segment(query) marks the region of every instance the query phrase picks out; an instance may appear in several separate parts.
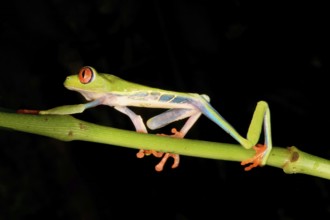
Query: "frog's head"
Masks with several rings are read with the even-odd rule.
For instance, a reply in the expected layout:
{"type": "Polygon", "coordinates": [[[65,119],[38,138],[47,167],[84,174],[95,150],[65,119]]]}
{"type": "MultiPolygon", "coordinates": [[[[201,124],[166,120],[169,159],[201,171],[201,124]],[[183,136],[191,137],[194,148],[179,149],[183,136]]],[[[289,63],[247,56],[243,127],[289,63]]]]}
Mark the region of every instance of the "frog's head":
{"type": "Polygon", "coordinates": [[[68,89],[80,92],[100,93],[111,92],[111,91],[115,92],[117,88],[117,83],[121,81],[121,79],[113,75],[107,74],[103,74],[99,73],[93,68],[89,66],[84,66],[86,67],[81,68],[78,74],[74,75],[71,75],[67,77],[64,83],[64,86],[68,89]]]}

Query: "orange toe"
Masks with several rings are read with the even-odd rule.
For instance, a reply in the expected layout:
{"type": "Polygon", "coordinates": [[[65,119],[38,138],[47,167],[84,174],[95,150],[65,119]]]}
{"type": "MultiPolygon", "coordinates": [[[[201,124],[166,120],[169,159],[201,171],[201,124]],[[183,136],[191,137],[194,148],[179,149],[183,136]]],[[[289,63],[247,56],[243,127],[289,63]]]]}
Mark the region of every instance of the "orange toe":
{"type": "MultiPolygon", "coordinates": [[[[174,160],[174,161],[171,167],[174,168],[178,167],[179,166],[180,158],[178,154],[168,153],[159,152],[154,150],[144,150],[142,149],[136,154],[138,158],[142,158],[146,155],[151,155],[151,154],[158,158],[162,157],[161,161],[155,166],[155,170],[159,172],[162,171],[168,159],[168,158],[172,157],[174,160]]],[[[157,135],[164,136],[168,136],[178,138],[183,138],[183,133],[174,128],[172,128],[171,133],[172,131],[172,135],[161,134],[157,134],[157,135]]]]}
{"type": "Polygon", "coordinates": [[[260,166],[263,156],[267,148],[266,145],[261,144],[258,144],[252,148],[256,151],[256,153],[253,157],[242,161],[241,164],[242,165],[251,164],[243,169],[246,171],[248,171],[254,168],[255,167],[260,166]]]}
{"type": "Polygon", "coordinates": [[[139,158],[143,158],[144,156],[148,156],[152,154],[153,155],[156,157],[158,157],[158,158],[163,156],[164,153],[163,152],[159,152],[154,150],[148,150],[140,149],[138,153],[135,155],[139,158]]]}
{"type": "Polygon", "coordinates": [[[179,156],[178,154],[166,153],[165,153],[163,157],[159,163],[155,166],[155,170],[159,172],[163,170],[164,166],[168,159],[168,158],[172,157],[174,160],[173,165],[170,167],[174,168],[178,167],[179,163],[179,156]]]}

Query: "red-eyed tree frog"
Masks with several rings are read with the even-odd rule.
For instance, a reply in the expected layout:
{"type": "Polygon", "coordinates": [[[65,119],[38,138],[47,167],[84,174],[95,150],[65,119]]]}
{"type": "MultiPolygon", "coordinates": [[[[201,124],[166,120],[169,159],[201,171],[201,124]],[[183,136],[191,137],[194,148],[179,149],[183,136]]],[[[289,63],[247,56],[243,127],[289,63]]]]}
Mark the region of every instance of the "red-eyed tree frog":
{"type": "MultiPolygon", "coordinates": [[[[129,107],[130,106],[149,108],[159,108],[168,110],[149,119],[146,123],[147,127],[152,130],[163,127],[173,122],[187,118],[186,122],[180,130],[172,129],[173,137],[179,138],[183,138],[202,114],[211,120],[224,130],[246,149],[252,148],[256,150],[255,156],[246,160],[242,161],[242,165],[250,164],[244,170],[249,170],[257,166],[261,166],[265,165],[272,148],[270,117],[270,111],[267,103],[263,101],[258,102],[247,133],[247,138],[242,137],[210,104],[210,99],[207,95],[203,94],[179,92],[164,90],[129,82],[114,75],[99,73],[93,68],[89,66],[82,67],[78,74],[69,76],[65,80],[64,85],[67,89],[79,92],[89,102],[82,104],[62,106],[47,110],[36,111],[32,110],[22,110],[23,113],[54,114],[60,115],[80,113],[87,109],[100,105],[108,105],[128,116],[133,123],[137,132],[149,133],[140,115],[135,114],[129,107]],[[264,144],[257,144],[263,126],[265,140],[264,144]]],[[[166,162],[169,157],[174,157],[174,162],[171,168],[176,168],[179,164],[179,155],[170,153],[157,152],[152,150],[145,150],[141,149],[137,154],[138,159],[151,154],[157,157],[162,157],[161,161],[154,167],[158,171],[162,171],[166,162]]]]}

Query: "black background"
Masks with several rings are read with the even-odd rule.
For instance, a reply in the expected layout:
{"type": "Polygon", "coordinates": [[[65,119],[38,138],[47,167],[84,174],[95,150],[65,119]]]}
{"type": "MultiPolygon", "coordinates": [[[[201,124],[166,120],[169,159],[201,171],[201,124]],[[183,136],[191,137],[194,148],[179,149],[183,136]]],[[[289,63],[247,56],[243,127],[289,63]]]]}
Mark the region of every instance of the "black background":
{"type": "MultiPolygon", "coordinates": [[[[2,3],[0,15],[0,107],[11,109],[46,109],[61,105],[83,103],[83,99],[79,94],[65,89],[62,84],[66,76],[75,73],[84,65],[94,66],[99,72],[112,73],[130,81],[166,89],[189,92],[206,93],[211,97],[211,103],[241,134],[245,134],[256,104],[260,100],[266,100],[271,107],[273,145],[285,147],[294,145],[306,152],[325,158],[330,157],[328,104],[329,96],[329,13],[325,4],[315,1],[306,3],[281,1],[242,1],[238,0],[216,1],[133,1],[107,0],[87,1],[41,0],[31,1],[16,0],[2,3]]],[[[321,178],[299,174],[293,175],[284,174],[282,170],[268,166],[245,172],[239,163],[182,156],[179,168],[171,170],[168,163],[163,172],[157,173],[154,169],[157,159],[150,157],[138,160],[135,156],[136,150],[79,141],[67,143],[40,136],[2,130],[0,137],[0,219],[123,219],[127,218],[162,219],[234,219],[239,217],[258,219],[301,219],[309,216],[318,219],[330,219],[329,181],[321,178]]],[[[133,126],[127,117],[106,106],[99,106],[76,117],[92,122],[114,127],[133,130],[133,126]]],[[[186,138],[235,143],[226,133],[205,117],[201,117],[186,138]]],[[[159,113],[159,110],[136,109],[144,118],[159,113]]]]}

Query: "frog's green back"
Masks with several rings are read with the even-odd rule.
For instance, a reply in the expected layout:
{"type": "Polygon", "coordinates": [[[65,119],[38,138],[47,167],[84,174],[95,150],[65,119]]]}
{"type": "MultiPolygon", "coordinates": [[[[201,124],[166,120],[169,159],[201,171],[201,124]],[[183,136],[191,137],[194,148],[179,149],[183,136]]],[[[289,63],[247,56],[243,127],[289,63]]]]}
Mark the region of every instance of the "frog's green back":
{"type": "Polygon", "coordinates": [[[108,74],[99,74],[100,77],[105,79],[105,81],[107,81],[110,86],[111,84],[111,90],[114,91],[123,92],[127,92],[141,90],[156,90],[156,88],[148,87],[150,86],[145,86],[140,84],[127,81],[121,78],[114,75],[108,74]]]}

